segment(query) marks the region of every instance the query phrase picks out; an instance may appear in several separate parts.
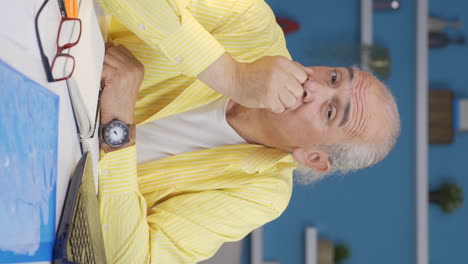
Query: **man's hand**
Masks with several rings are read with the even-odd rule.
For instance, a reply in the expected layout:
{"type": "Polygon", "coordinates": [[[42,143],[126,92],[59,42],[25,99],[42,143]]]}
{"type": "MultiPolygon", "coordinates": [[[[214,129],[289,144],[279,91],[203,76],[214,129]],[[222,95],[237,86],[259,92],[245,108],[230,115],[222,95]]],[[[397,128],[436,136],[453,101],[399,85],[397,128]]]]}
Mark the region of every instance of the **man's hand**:
{"type": "Polygon", "coordinates": [[[144,74],[144,67],[131,53],[128,49],[121,45],[115,46],[111,43],[107,43],[101,80],[103,90],[101,96],[101,125],[106,123],[115,117],[128,124],[134,124],[134,112],[140,86],[142,82],[144,74]]]}
{"type": "Polygon", "coordinates": [[[302,85],[307,79],[308,69],[299,64],[281,56],[269,56],[263,57],[251,63],[239,63],[227,53],[226,53],[206,69],[198,75],[199,79],[207,84],[213,89],[225,95],[241,105],[252,108],[266,108],[276,113],[280,113],[287,109],[296,105],[296,100],[301,100],[304,93],[302,85]]]}

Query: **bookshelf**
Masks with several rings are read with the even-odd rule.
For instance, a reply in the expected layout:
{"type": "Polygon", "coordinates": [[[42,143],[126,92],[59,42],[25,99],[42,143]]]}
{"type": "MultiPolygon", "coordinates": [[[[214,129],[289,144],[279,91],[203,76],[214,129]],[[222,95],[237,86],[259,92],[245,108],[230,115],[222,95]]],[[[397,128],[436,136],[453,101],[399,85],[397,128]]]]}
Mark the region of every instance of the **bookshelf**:
{"type": "MultiPolygon", "coordinates": [[[[428,98],[428,38],[427,34],[428,4],[428,0],[416,0],[416,17],[415,21],[416,29],[415,64],[416,107],[415,109],[416,131],[415,146],[416,150],[415,165],[415,201],[416,205],[415,224],[415,264],[429,264],[428,235],[428,98]]],[[[360,40],[362,46],[369,46],[373,44],[373,0],[361,0],[361,6],[360,23],[361,35],[360,40]]],[[[263,230],[260,228],[252,232],[251,257],[251,264],[263,264],[263,230]]],[[[370,58],[369,49],[362,49],[361,58],[361,68],[367,72],[369,69],[369,60],[370,58]]]]}

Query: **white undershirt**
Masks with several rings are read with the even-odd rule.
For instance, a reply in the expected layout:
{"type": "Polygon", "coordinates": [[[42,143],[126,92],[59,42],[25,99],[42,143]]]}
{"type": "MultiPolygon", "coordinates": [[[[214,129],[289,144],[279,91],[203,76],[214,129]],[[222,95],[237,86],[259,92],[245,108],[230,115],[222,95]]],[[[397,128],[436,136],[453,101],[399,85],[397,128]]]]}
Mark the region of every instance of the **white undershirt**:
{"type": "Polygon", "coordinates": [[[226,107],[230,99],[223,97],[215,101],[187,112],[174,115],[160,120],[156,120],[136,127],[137,157],[138,163],[143,163],[149,161],[163,158],[181,153],[201,150],[225,145],[240,144],[245,144],[246,142],[229,124],[226,119],[226,107]]]}

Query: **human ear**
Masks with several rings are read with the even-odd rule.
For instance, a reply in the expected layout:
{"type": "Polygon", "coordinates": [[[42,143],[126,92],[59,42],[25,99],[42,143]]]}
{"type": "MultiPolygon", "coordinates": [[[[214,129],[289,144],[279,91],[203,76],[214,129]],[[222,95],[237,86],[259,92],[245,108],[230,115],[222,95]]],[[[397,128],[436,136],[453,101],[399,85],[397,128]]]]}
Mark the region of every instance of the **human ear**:
{"type": "Polygon", "coordinates": [[[301,163],[310,168],[313,169],[318,172],[323,173],[329,172],[331,169],[331,164],[329,158],[329,156],[325,153],[321,151],[307,151],[301,148],[295,148],[292,153],[296,160],[300,161],[301,163]]]}

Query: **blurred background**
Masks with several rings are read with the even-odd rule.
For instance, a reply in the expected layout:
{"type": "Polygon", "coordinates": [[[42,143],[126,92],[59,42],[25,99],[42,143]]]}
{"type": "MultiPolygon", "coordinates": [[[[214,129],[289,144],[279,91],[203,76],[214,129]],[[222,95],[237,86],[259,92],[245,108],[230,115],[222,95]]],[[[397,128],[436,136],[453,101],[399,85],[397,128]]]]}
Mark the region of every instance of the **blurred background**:
{"type": "MultiPolygon", "coordinates": [[[[402,124],[402,133],[394,149],[384,161],[370,168],[343,176],[333,176],[307,186],[295,185],[290,205],[281,217],[265,226],[263,230],[263,244],[264,260],[286,264],[305,263],[305,227],[312,226],[316,228],[320,239],[327,239],[336,244],[345,244],[350,254],[349,258],[341,263],[350,264],[414,264],[416,259],[415,236],[416,231],[415,192],[415,144],[417,136],[415,127],[416,111],[415,67],[416,37],[416,1],[401,0],[397,10],[373,10],[373,43],[384,48],[388,53],[389,73],[381,78],[394,94],[399,108],[402,124]]],[[[360,0],[266,0],[278,18],[285,18],[300,25],[299,29],[286,35],[287,44],[293,59],[305,65],[351,65],[359,63],[360,35],[360,0]]],[[[451,90],[452,102],[468,97],[468,47],[460,43],[448,43],[444,38],[458,39],[468,35],[468,1],[456,0],[429,0],[429,15],[450,22],[447,28],[432,36],[430,42],[437,48],[429,49],[428,66],[428,83],[431,90],[440,89],[451,90]]],[[[468,241],[468,207],[458,202],[457,209],[446,214],[438,204],[430,204],[429,209],[429,253],[430,263],[468,263],[468,258],[465,254],[468,241]]],[[[430,144],[428,149],[429,173],[429,190],[435,190],[445,183],[451,183],[464,190],[468,189],[468,175],[466,167],[468,160],[468,133],[452,128],[450,141],[442,144],[430,144]]],[[[242,251],[242,264],[250,263],[250,241],[245,238],[242,251]]]]}

